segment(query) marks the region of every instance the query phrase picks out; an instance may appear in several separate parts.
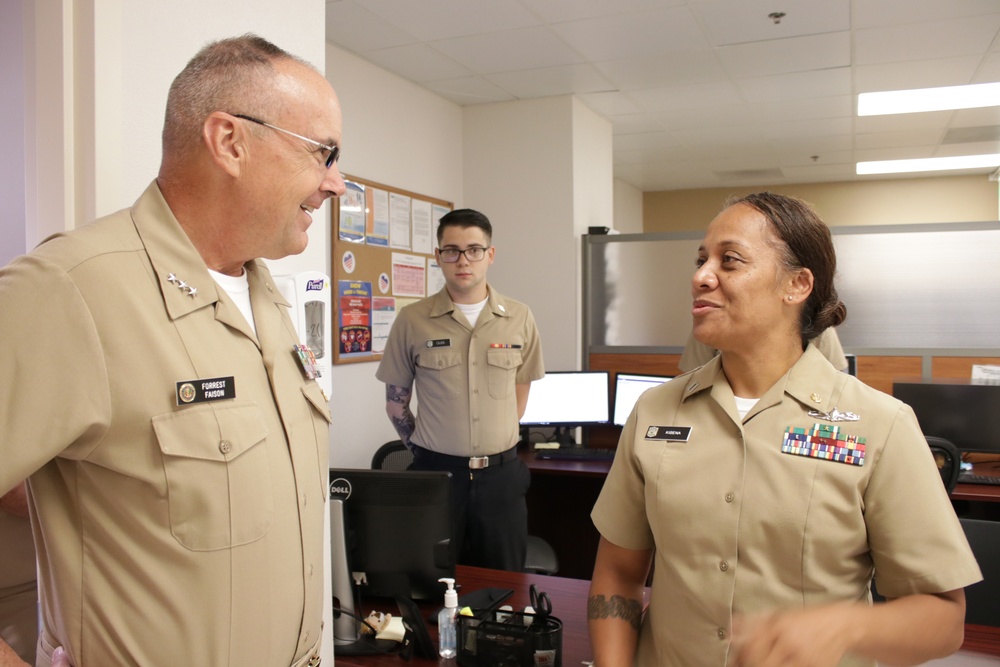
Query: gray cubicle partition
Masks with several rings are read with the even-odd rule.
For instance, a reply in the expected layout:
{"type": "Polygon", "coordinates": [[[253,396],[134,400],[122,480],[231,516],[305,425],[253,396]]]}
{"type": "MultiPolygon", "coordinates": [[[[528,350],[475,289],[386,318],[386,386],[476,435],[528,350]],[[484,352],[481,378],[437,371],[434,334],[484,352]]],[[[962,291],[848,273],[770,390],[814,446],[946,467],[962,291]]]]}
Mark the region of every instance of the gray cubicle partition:
{"type": "MultiPolygon", "coordinates": [[[[897,354],[905,350],[915,354],[1000,356],[1000,222],[863,227],[832,228],[838,255],[838,291],[848,310],[848,319],[838,330],[845,349],[863,354],[897,354]]],[[[691,279],[702,233],[659,233],[655,234],[592,235],[584,236],[584,348],[588,353],[626,348],[636,351],[680,353],[690,330],[691,279]]]]}

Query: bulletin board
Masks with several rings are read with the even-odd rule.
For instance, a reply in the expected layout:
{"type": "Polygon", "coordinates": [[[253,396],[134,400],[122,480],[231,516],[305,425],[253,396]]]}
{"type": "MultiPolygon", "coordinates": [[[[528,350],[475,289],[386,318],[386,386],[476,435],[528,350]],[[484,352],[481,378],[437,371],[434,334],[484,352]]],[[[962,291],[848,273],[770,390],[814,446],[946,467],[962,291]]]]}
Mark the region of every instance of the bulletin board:
{"type": "Polygon", "coordinates": [[[453,203],[378,183],[345,175],[347,190],[332,208],[332,309],[334,349],[333,364],[373,361],[381,358],[390,329],[397,313],[403,306],[435,293],[443,287],[444,280],[434,255],[437,225],[442,216],[453,209],[453,203]]]}

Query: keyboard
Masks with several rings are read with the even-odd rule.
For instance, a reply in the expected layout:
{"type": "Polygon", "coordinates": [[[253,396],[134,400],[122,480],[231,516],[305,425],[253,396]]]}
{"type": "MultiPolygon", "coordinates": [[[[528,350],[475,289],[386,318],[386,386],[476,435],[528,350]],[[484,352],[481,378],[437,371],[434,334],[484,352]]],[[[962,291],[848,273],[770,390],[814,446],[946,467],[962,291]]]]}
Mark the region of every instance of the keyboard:
{"type": "Polygon", "coordinates": [[[590,461],[609,461],[613,460],[615,453],[615,449],[591,448],[568,448],[564,449],[544,450],[535,450],[535,459],[542,460],[590,461]]]}
{"type": "Polygon", "coordinates": [[[1000,476],[973,474],[975,473],[964,472],[959,474],[957,482],[958,483],[984,485],[993,485],[1000,486],[1000,476]]]}

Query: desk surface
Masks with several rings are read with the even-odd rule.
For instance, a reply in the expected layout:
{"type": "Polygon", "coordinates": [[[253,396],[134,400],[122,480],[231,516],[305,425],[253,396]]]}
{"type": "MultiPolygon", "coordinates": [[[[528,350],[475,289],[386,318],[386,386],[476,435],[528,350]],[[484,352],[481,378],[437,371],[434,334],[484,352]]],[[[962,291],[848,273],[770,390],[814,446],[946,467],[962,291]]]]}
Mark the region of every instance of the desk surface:
{"type": "MultiPolygon", "coordinates": [[[[586,618],[589,581],[548,576],[490,570],[460,565],[456,569],[456,579],[464,592],[493,587],[513,589],[514,593],[506,603],[518,611],[529,604],[528,587],[534,582],[539,592],[547,592],[552,606],[552,615],[563,623],[563,658],[562,663],[564,667],[578,667],[582,661],[592,659],[586,618]]],[[[403,663],[396,654],[376,656],[335,656],[335,667],[399,667],[403,665],[422,667],[436,665],[453,667],[458,664],[453,660],[436,659],[432,660],[415,658],[409,663],[403,663]]],[[[420,604],[424,618],[439,608],[440,604],[420,604]]],[[[436,626],[430,623],[428,629],[436,645],[437,639],[436,626]]],[[[377,610],[395,612],[394,608],[384,608],[380,606],[377,610]]],[[[369,605],[364,606],[367,614],[369,605]]]]}
{"type": "MultiPolygon", "coordinates": [[[[528,588],[533,582],[541,592],[547,592],[552,604],[552,614],[563,622],[563,667],[575,667],[592,657],[586,616],[589,582],[575,579],[489,570],[465,566],[457,566],[456,578],[466,592],[490,587],[509,588],[515,592],[507,602],[515,609],[521,609],[529,603],[528,588]]],[[[979,653],[1000,657],[1000,627],[967,624],[965,628],[965,638],[961,652],[979,653]]],[[[335,664],[339,667],[400,667],[400,658],[394,654],[378,656],[335,656],[335,664]]],[[[408,665],[415,667],[454,667],[457,663],[451,660],[437,659],[433,660],[414,658],[408,665]]],[[[431,603],[420,605],[424,617],[438,609],[439,605],[431,603]]],[[[436,627],[430,624],[428,629],[436,645],[437,640],[436,627]]],[[[365,612],[370,608],[365,604],[365,612]]]]}

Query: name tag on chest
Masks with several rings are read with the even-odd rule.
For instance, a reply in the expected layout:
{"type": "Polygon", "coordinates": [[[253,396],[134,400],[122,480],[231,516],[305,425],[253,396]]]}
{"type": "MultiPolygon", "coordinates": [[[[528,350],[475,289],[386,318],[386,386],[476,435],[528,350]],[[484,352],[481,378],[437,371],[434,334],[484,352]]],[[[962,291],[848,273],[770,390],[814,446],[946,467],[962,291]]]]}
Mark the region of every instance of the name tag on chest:
{"type": "Polygon", "coordinates": [[[646,432],[645,439],[650,440],[688,442],[693,427],[665,426],[649,426],[646,432]]]}
{"type": "Polygon", "coordinates": [[[235,398],[235,380],[233,376],[182,381],[176,383],[176,400],[178,406],[195,403],[235,398]]]}

